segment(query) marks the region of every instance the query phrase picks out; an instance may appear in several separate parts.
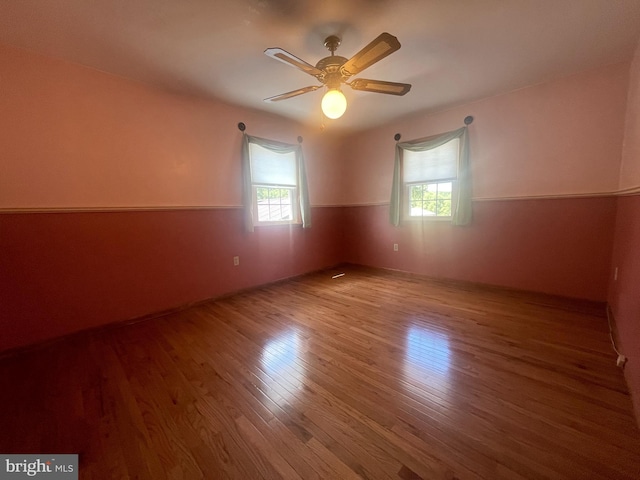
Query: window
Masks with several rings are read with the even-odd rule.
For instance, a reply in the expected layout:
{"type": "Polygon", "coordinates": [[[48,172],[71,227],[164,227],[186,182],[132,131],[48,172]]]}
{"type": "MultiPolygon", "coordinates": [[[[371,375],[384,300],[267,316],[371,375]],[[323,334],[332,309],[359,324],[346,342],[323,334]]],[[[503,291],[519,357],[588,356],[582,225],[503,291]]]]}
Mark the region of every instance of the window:
{"type": "Polygon", "coordinates": [[[389,222],[398,228],[404,220],[429,219],[448,219],[455,226],[470,225],[472,218],[472,204],[471,173],[469,167],[469,145],[468,130],[466,126],[456,130],[428,137],[396,143],[393,177],[389,207],[389,222]]]}
{"type": "Polygon", "coordinates": [[[255,186],[254,191],[256,197],[254,203],[257,213],[257,223],[278,222],[293,222],[297,217],[297,211],[293,199],[296,192],[295,188],[272,187],[264,186],[255,186]]]}
{"type": "Polygon", "coordinates": [[[294,145],[253,136],[243,133],[241,157],[242,165],[242,199],[244,210],[244,227],[247,232],[253,232],[255,226],[262,225],[293,224],[301,224],[303,228],[311,228],[311,210],[305,170],[304,156],[302,146],[302,138],[298,136],[298,144],[294,145]]]}
{"type": "Polygon", "coordinates": [[[459,139],[457,138],[430,150],[414,151],[403,148],[403,180],[405,196],[403,211],[406,218],[439,218],[450,219],[454,210],[455,189],[457,188],[457,178],[459,139]]]}
{"type": "Polygon", "coordinates": [[[300,223],[297,205],[297,170],[295,153],[280,154],[272,152],[256,144],[250,144],[252,192],[252,203],[254,224],[300,223]]]}
{"type": "Polygon", "coordinates": [[[453,181],[447,182],[416,184],[408,186],[408,191],[409,197],[408,201],[409,205],[409,217],[450,217],[452,210],[452,195],[453,181]]]}

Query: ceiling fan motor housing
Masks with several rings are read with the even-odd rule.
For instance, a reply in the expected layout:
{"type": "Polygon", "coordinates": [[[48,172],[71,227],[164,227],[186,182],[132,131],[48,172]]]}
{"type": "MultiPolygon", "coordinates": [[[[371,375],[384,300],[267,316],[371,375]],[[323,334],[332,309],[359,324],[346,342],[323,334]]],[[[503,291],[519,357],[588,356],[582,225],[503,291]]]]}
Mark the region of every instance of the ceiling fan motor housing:
{"type": "Polygon", "coordinates": [[[316,64],[316,68],[323,71],[322,75],[318,76],[319,80],[330,88],[338,88],[342,82],[346,79],[341,70],[342,65],[346,63],[348,59],[340,56],[332,55],[333,56],[326,57],[322,59],[316,64]]]}

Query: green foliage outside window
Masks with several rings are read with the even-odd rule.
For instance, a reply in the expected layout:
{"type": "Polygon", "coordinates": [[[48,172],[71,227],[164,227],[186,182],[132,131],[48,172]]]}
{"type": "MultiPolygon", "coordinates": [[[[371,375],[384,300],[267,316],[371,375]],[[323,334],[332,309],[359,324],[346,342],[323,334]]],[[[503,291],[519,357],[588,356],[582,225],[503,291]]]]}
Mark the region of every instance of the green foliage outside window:
{"type": "Polygon", "coordinates": [[[281,203],[286,204],[292,203],[290,201],[290,189],[284,188],[261,187],[257,187],[257,197],[258,201],[264,200],[275,199],[281,200],[280,204],[281,203]]]}
{"type": "Polygon", "coordinates": [[[451,216],[452,192],[452,182],[445,182],[443,183],[435,183],[415,185],[410,185],[410,216],[451,216]]]}

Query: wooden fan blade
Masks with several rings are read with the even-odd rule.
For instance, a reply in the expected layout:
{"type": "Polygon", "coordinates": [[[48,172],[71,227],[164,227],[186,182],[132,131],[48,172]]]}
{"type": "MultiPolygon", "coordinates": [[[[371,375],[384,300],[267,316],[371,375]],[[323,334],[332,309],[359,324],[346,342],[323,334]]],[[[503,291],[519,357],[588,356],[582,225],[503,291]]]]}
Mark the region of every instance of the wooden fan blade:
{"type": "Polygon", "coordinates": [[[384,81],[365,79],[358,78],[347,84],[355,90],[367,91],[371,92],[395,95],[402,96],[409,92],[411,88],[411,84],[384,81]]]}
{"type": "Polygon", "coordinates": [[[280,48],[269,48],[264,51],[266,55],[282,62],[290,65],[310,75],[315,76],[323,75],[322,71],[284,50],[280,48]]]}
{"type": "Polygon", "coordinates": [[[401,45],[397,38],[385,32],[381,34],[350,59],[342,66],[341,71],[344,75],[349,76],[355,75],[394,52],[400,49],[401,45]]]}
{"type": "Polygon", "coordinates": [[[300,95],[306,93],[314,91],[322,87],[321,84],[317,86],[310,86],[299,89],[282,94],[264,99],[265,102],[275,102],[283,100],[300,95]]]}

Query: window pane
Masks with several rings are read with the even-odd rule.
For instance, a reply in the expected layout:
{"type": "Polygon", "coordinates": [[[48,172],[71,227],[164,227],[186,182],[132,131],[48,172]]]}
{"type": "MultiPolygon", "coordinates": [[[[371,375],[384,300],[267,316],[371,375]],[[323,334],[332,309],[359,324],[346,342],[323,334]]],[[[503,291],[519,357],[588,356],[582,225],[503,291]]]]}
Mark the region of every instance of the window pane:
{"type": "Polygon", "coordinates": [[[431,200],[426,202],[425,201],[425,205],[424,209],[429,213],[426,214],[431,215],[436,215],[437,207],[437,203],[435,200],[431,200]]]}
{"type": "Polygon", "coordinates": [[[437,192],[436,188],[431,189],[430,187],[429,189],[429,185],[428,185],[424,187],[423,192],[423,200],[433,200],[437,198],[437,192]]]}
{"type": "Polygon", "coordinates": [[[440,216],[451,217],[453,190],[453,182],[432,182],[423,184],[411,185],[408,187],[409,199],[408,212],[409,216],[416,217],[427,217],[440,216]]]}
{"type": "Polygon", "coordinates": [[[258,221],[268,221],[269,219],[269,206],[267,205],[258,204],[258,221]]]}
{"type": "Polygon", "coordinates": [[[295,192],[293,188],[277,187],[255,187],[256,197],[257,222],[286,222],[295,220],[295,207],[293,200],[295,192]]]}
{"type": "Polygon", "coordinates": [[[451,200],[438,200],[437,215],[440,216],[451,216],[451,200]]]}
{"type": "Polygon", "coordinates": [[[281,212],[281,207],[278,205],[270,205],[269,210],[269,220],[272,221],[276,221],[281,220],[282,217],[281,212]]]}
{"type": "Polygon", "coordinates": [[[410,203],[410,216],[422,216],[423,185],[413,185],[409,187],[410,203]]]}
{"type": "Polygon", "coordinates": [[[449,194],[452,190],[453,183],[451,182],[441,182],[443,183],[438,183],[438,192],[442,193],[443,192],[449,192],[449,194]]]}
{"type": "Polygon", "coordinates": [[[421,204],[416,204],[418,205],[412,205],[410,212],[410,216],[423,216],[423,212],[421,204]]]}
{"type": "Polygon", "coordinates": [[[262,200],[268,199],[268,189],[266,188],[261,187],[257,187],[257,198],[259,201],[262,200]]]}

